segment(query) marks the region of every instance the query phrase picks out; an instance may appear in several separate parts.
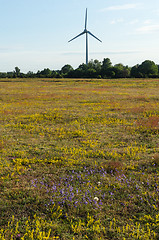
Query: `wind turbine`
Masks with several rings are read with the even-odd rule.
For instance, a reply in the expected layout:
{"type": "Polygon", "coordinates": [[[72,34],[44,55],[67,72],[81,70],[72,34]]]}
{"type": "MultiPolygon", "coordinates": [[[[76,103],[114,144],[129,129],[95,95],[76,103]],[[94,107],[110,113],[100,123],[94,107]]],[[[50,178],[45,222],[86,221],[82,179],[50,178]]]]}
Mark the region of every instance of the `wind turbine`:
{"type": "Polygon", "coordinates": [[[73,41],[75,39],[84,34],[86,34],[86,65],[88,65],[88,34],[89,34],[96,39],[101,42],[103,42],[101,40],[94,35],[89,31],[87,29],[87,9],[86,7],[85,21],[85,27],[84,31],[72,39],[67,42],[69,42],[73,41]]]}

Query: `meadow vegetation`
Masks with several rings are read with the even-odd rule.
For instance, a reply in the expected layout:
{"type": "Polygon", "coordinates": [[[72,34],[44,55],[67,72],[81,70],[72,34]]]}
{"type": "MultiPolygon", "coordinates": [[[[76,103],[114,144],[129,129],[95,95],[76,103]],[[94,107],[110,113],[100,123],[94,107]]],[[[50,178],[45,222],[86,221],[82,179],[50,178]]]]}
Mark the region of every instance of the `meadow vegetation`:
{"type": "Polygon", "coordinates": [[[86,239],[97,240],[112,239],[116,240],[133,239],[159,239],[159,143],[158,139],[159,129],[159,79],[126,79],[98,80],[88,79],[0,79],[0,86],[0,227],[0,240],[39,240],[48,239],[75,240],[86,239]]]}

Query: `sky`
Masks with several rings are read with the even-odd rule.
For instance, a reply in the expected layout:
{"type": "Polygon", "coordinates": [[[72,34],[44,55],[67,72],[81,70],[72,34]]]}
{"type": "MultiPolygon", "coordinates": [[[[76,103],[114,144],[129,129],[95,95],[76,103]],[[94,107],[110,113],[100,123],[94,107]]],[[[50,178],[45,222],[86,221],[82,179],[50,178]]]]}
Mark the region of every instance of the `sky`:
{"type": "Polygon", "coordinates": [[[45,68],[53,70],[60,70],[66,64],[70,64],[73,68],[77,68],[80,64],[85,63],[85,35],[81,36],[70,43],[67,42],[84,30],[86,7],[88,10],[88,22],[87,29],[97,37],[102,40],[102,43],[98,41],[89,35],[89,60],[94,59],[98,59],[101,63],[104,58],[110,58],[113,65],[120,63],[131,67],[137,64],[141,64],[144,60],[151,60],[159,65],[159,0],[79,0],[1,0],[0,1],[0,72],[13,71],[17,65],[23,73],[30,71],[36,72],[45,68]]]}

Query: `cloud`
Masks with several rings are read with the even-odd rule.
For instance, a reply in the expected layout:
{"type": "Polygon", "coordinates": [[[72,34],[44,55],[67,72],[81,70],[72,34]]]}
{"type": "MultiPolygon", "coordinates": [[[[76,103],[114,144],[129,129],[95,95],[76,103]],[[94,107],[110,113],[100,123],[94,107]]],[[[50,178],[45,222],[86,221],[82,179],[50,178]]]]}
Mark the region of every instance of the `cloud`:
{"type": "Polygon", "coordinates": [[[9,45],[11,46],[1,46],[0,49],[0,53],[5,53],[3,54],[7,53],[6,54],[13,52],[19,52],[23,50],[22,46],[13,46],[9,45]]]}
{"type": "Polygon", "coordinates": [[[1,47],[0,49],[0,53],[4,53],[9,51],[9,48],[5,47],[1,47]]]}
{"type": "MultiPolygon", "coordinates": [[[[119,51],[102,51],[98,52],[90,51],[90,54],[96,55],[97,53],[97,55],[101,54],[99,55],[104,54],[116,55],[131,54],[139,53],[142,51],[134,50],[123,50],[119,51]]],[[[61,55],[82,55],[86,53],[83,51],[77,51],[71,52],[73,51],[69,52],[69,51],[67,52],[61,52],[61,55]]]]}
{"type": "Polygon", "coordinates": [[[140,51],[135,50],[129,51],[131,50],[126,50],[124,51],[112,51],[98,52],[91,52],[91,54],[102,54],[115,55],[119,55],[130,54],[134,54],[142,52],[140,51]]]}
{"type": "Polygon", "coordinates": [[[120,19],[113,20],[109,23],[114,24],[125,22],[124,21],[124,20],[120,18],[120,19]]]}
{"type": "Polygon", "coordinates": [[[131,21],[127,24],[133,25],[138,23],[140,21],[137,19],[135,19],[131,21]]]}
{"type": "Polygon", "coordinates": [[[125,10],[134,9],[139,5],[137,4],[126,4],[122,5],[116,5],[105,8],[100,11],[104,11],[102,12],[106,11],[112,11],[125,10]]]}
{"type": "Polygon", "coordinates": [[[84,52],[76,51],[72,52],[74,51],[70,51],[66,52],[62,52],[59,54],[64,55],[79,55],[84,54],[84,52]]]}
{"type": "Polygon", "coordinates": [[[152,33],[157,32],[159,31],[159,24],[153,24],[149,25],[146,25],[141,27],[137,29],[136,30],[137,33],[144,34],[148,34],[152,33]]]}
{"type": "Polygon", "coordinates": [[[148,19],[144,21],[144,24],[151,24],[152,22],[152,20],[150,19],[148,19]]]}

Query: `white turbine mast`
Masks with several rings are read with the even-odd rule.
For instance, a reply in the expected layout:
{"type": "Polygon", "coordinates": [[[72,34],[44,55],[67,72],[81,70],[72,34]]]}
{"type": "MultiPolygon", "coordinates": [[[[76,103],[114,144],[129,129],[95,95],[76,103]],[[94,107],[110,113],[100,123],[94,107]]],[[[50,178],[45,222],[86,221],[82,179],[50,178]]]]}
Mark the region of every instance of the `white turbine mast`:
{"type": "Polygon", "coordinates": [[[84,31],[75,37],[68,41],[69,42],[73,41],[75,39],[84,34],[86,34],[86,65],[88,65],[88,34],[89,34],[96,39],[101,42],[103,42],[101,40],[94,35],[89,31],[87,29],[87,9],[86,7],[85,21],[85,27],[84,31]]]}

